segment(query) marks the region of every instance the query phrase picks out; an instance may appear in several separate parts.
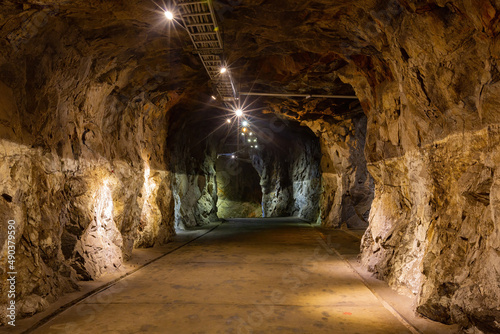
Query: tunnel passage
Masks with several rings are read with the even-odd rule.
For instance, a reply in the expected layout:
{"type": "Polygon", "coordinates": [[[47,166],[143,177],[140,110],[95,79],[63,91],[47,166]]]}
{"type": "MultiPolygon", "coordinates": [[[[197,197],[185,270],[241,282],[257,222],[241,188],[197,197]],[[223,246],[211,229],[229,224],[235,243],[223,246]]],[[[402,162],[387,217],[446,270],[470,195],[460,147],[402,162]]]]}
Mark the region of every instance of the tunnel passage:
{"type": "Polygon", "coordinates": [[[238,117],[229,118],[223,110],[215,109],[209,104],[184,103],[175,107],[171,114],[167,148],[166,152],[172,174],[172,190],[175,203],[175,225],[180,228],[198,226],[223,218],[248,217],[299,217],[308,221],[330,227],[366,228],[374,193],[373,180],[370,176],[364,154],[367,120],[358,102],[343,107],[344,114],[335,116],[321,115],[330,111],[331,103],[325,102],[311,106],[306,102],[263,101],[257,100],[254,104],[262,110],[238,117]],[[304,115],[297,117],[302,109],[314,108],[319,115],[304,115]]]}
{"type": "Polygon", "coordinates": [[[176,229],[181,229],[204,225],[217,220],[217,192],[215,168],[217,144],[222,133],[216,130],[222,113],[205,105],[200,105],[189,103],[184,103],[174,108],[170,120],[169,135],[166,153],[170,162],[169,168],[173,174],[171,180],[174,203],[174,220],[176,229]]]}
{"type": "MultiPolygon", "coordinates": [[[[318,222],[328,228],[368,226],[361,248],[361,264],[394,288],[412,295],[417,312],[436,321],[458,323],[470,332],[500,332],[500,144],[500,28],[499,1],[444,1],[362,0],[358,2],[254,0],[222,1],[199,1],[215,7],[226,47],[213,58],[231,61],[225,75],[233,73],[239,91],[302,95],[304,99],[268,100],[267,112],[300,122],[319,138],[321,153],[321,187],[318,222]],[[315,96],[357,95],[353,104],[315,96]]],[[[167,22],[163,11],[150,1],[108,1],[2,0],[0,7],[0,202],[1,291],[6,291],[5,268],[8,220],[16,220],[17,263],[19,268],[17,303],[20,318],[41,311],[67,291],[75,290],[80,280],[95,279],[111,271],[121,269],[136,247],[150,247],[171,241],[177,228],[203,226],[217,219],[216,157],[219,140],[209,133],[224,124],[225,119],[212,120],[218,113],[215,106],[225,101],[210,98],[214,88],[198,54],[194,52],[187,29],[180,29],[181,18],[167,22]],[[202,114],[193,129],[179,120],[199,110],[202,114]],[[181,112],[172,110],[181,101],[192,103],[181,112]]],[[[262,192],[271,199],[281,195],[283,200],[266,205],[270,212],[291,209],[284,197],[289,191],[274,192],[277,178],[270,177],[262,192]]],[[[0,323],[6,324],[5,308],[0,307],[0,323]]],[[[211,27],[197,39],[218,33],[211,27]]],[[[287,189],[294,179],[288,174],[283,183],[287,189]]],[[[264,161],[278,158],[271,154],[259,157],[264,161]]],[[[199,16],[186,18],[195,26],[199,16]]],[[[8,302],[2,293],[0,306],[8,302]]]]}
{"type": "Polygon", "coordinates": [[[219,218],[252,217],[297,217],[316,223],[320,212],[321,174],[320,170],[321,152],[319,140],[307,127],[301,126],[298,122],[260,113],[255,113],[251,116],[244,116],[227,125],[227,134],[222,141],[220,151],[217,161],[218,213],[219,218]]]}

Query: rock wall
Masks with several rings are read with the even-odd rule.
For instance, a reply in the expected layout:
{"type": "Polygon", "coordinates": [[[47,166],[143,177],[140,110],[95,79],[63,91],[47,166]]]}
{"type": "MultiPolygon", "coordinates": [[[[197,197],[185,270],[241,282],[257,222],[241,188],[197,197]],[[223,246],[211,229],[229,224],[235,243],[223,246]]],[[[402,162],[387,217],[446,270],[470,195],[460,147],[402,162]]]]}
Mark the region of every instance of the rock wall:
{"type": "Polygon", "coordinates": [[[182,229],[188,227],[201,226],[217,220],[217,208],[216,161],[216,148],[218,140],[217,133],[213,132],[213,124],[207,120],[207,114],[203,112],[190,113],[186,111],[193,107],[184,105],[174,110],[170,127],[171,134],[169,138],[168,153],[172,175],[172,189],[175,202],[175,227],[182,229]]]}
{"type": "MultiPolygon", "coordinates": [[[[368,218],[374,195],[374,187],[373,180],[368,171],[364,153],[367,127],[367,119],[359,104],[355,102],[349,106],[338,105],[330,99],[307,101],[270,101],[269,111],[291,120],[300,122],[301,126],[308,127],[320,141],[321,159],[319,170],[321,178],[320,214],[316,222],[326,227],[340,227],[344,225],[350,228],[366,228],[368,224],[368,218]]],[[[307,148],[302,148],[303,152],[307,152],[307,148]]],[[[311,158],[307,157],[306,161],[311,158]]]]}
{"type": "Polygon", "coordinates": [[[260,184],[260,177],[250,161],[235,157],[234,159],[227,156],[220,156],[217,160],[216,166],[217,180],[217,214],[219,218],[247,218],[262,217],[262,194],[260,184]]]}
{"type": "Polygon", "coordinates": [[[377,181],[376,195],[370,219],[370,228],[364,238],[362,259],[363,263],[394,286],[407,288],[418,297],[418,312],[428,317],[447,323],[458,322],[466,326],[471,322],[487,333],[495,332],[499,292],[497,283],[500,263],[496,250],[499,245],[498,213],[495,207],[498,190],[498,182],[495,172],[498,159],[499,126],[491,126],[478,132],[453,135],[415,151],[407,153],[404,157],[386,160],[384,164],[370,164],[370,171],[377,181]]]}
{"type": "Polygon", "coordinates": [[[188,227],[201,226],[218,220],[217,215],[217,201],[216,174],[214,166],[215,161],[211,159],[207,159],[202,164],[202,170],[198,173],[193,174],[189,173],[175,172],[173,176],[173,189],[175,204],[175,226],[181,229],[188,227]]]}
{"type": "MultiPolygon", "coordinates": [[[[460,323],[465,327],[475,326],[486,333],[499,332],[499,298],[500,284],[498,236],[499,223],[496,213],[496,172],[498,165],[493,144],[497,142],[496,128],[499,123],[500,69],[499,2],[489,0],[479,1],[461,0],[443,1],[371,0],[333,3],[329,1],[287,2],[270,0],[260,3],[245,1],[230,14],[228,23],[236,32],[229,37],[240,66],[248,69],[247,88],[267,90],[324,94],[349,93],[347,83],[353,87],[367,117],[365,156],[375,183],[375,195],[369,218],[370,227],[365,235],[362,251],[363,264],[393,286],[414,296],[418,312],[435,320],[460,323]]],[[[272,112],[298,119],[314,121],[324,115],[338,115],[346,106],[334,106],[329,114],[319,102],[315,108],[304,108],[298,103],[288,102],[289,111],[283,111],[282,102],[272,112]]],[[[338,209],[340,198],[330,199],[338,209]]],[[[339,216],[338,210],[332,210],[332,219],[339,216]]],[[[331,184],[330,188],[339,189],[332,179],[331,184]]]]}
{"type": "Polygon", "coordinates": [[[466,327],[475,326],[484,333],[500,332],[500,260],[498,206],[497,202],[499,161],[497,152],[499,115],[498,110],[500,91],[498,22],[499,4],[491,1],[409,2],[391,1],[365,10],[366,21],[349,27],[357,30],[365,28],[370,37],[364,41],[374,51],[370,54],[351,49],[346,55],[352,66],[343,69],[343,80],[353,85],[368,116],[368,130],[365,150],[370,172],[375,180],[375,197],[369,219],[370,227],[364,237],[362,249],[362,263],[393,286],[414,295],[418,312],[432,319],[448,323],[459,323],[466,327]]]}
{"type": "Polygon", "coordinates": [[[292,163],[287,159],[291,158],[279,150],[272,150],[267,147],[252,159],[260,177],[260,182],[262,189],[262,207],[263,217],[285,217],[292,216],[293,204],[294,199],[293,194],[293,183],[288,170],[292,163]]]}
{"type": "Polygon", "coordinates": [[[373,199],[374,189],[373,180],[368,172],[364,155],[364,147],[366,131],[366,117],[361,113],[356,116],[347,118],[340,117],[336,120],[323,119],[312,121],[303,121],[303,124],[308,126],[317,135],[320,140],[322,156],[321,163],[321,179],[322,187],[320,223],[326,227],[339,227],[344,224],[350,228],[366,228],[368,224],[368,219],[373,199]]]}
{"type": "Polygon", "coordinates": [[[259,143],[260,148],[254,156],[253,163],[259,174],[263,197],[262,202],[263,217],[296,216],[316,223],[319,213],[319,200],[321,188],[321,181],[319,169],[320,161],[320,148],[317,138],[307,129],[291,121],[279,122],[272,121],[267,131],[262,131],[267,134],[259,143]]]}
{"type": "MultiPolygon", "coordinates": [[[[135,164],[121,160],[110,159],[91,151],[95,146],[86,146],[79,135],[71,145],[81,145],[83,152],[78,156],[59,156],[52,147],[29,147],[6,139],[0,142],[2,160],[0,167],[2,178],[0,184],[0,210],[3,221],[0,228],[0,240],[2,259],[0,272],[4,291],[7,245],[7,220],[12,219],[16,221],[16,266],[18,274],[18,314],[22,316],[40,311],[60,294],[76,287],[75,281],[93,279],[120,268],[124,260],[131,256],[133,247],[146,247],[164,243],[173,235],[173,200],[170,190],[170,173],[164,169],[150,168],[148,159],[137,159],[135,164]]],[[[75,128],[75,135],[86,130],[75,128]]],[[[146,138],[136,131],[135,138],[146,138]]],[[[138,122],[145,121],[138,116],[138,122]]],[[[98,142],[104,146],[106,142],[98,142]]]]}
{"type": "MultiPolygon", "coordinates": [[[[182,97],[176,91],[165,89],[165,79],[146,69],[147,62],[158,60],[160,56],[148,52],[141,43],[151,31],[124,22],[121,29],[113,29],[113,20],[103,13],[99,23],[87,21],[68,8],[14,3],[6,0],[2,5],[0,40],[0,215],[0,291],[6,291],[7,220],[16,220],[17,317],[33,314],[43,309],[63,292],[75,289],[77,280],[88,280],[118,269],[131,254],[133,247],[146,247],[166,242],[173,234],[173,197],[170,191],[171,176],[164,155],[167,137],[168,111],[182,97]],[[128,47],[129,43],[139,49],[133,50],[128,47]]],[[[5,308],[0,307],[0,323],[6,323],[5,308]]],[[[156,35],[158,45],[167,45],[167,39],[156,35]]],[[[5,305],[7,295],[1,294],[0,305],[5,305]]]]}
{"type": "Polygon", "coordinates": [[[319,164],[321,155],[317,138],[307,135],[293,143],[289,150],[289,154],[292,158],[289,173],[292,183],[293,207],[291,216],[299,217],[311,222],[317,221],[319,214],[319,204],[321,189],[321,177],[319,164]]]}

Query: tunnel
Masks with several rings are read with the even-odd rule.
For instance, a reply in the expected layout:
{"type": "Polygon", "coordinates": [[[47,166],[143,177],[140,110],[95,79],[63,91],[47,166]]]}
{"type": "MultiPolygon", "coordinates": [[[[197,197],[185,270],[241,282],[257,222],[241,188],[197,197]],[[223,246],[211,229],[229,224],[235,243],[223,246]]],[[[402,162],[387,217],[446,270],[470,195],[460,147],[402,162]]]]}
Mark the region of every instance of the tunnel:
{"type": "Polygon", "coordinates": [[[0,333],[27,333],[500,333],[500,195],[500,10],[500,2],[491,0],[160,0],[2,0],[0,7],[0,333]]]}

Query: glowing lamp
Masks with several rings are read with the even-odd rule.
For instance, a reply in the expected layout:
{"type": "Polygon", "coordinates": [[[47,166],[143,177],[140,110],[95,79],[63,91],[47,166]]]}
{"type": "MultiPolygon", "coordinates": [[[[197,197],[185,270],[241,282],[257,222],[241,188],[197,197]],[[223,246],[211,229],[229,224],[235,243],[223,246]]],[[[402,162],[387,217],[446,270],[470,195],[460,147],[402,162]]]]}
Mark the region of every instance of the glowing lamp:
{"type": "Polygon", "coordinates": [[[247,127],[249,123],[248,122],[248,121],[244,121],[243,120],[242,125],[246,127],[246,125],[247,127]]]}
{"type": "Polygon", "coordinates": [[[221,67],[220,72],[222,74],[226,73],[227,72],[227,68],[225,67],[221,67]]]}
{"type": "Polygon", "coordinates": [[[236,108],[235,113],[237,117],[241,117],[243,114],[243,113],[242,109],[237,109],[236,108]]]}
{"type": "Polygon", "coordinates": [[[168,20],[173,20],[174,16],[172,12],[168,11],[165,11],[165,15],[168,20]]]}

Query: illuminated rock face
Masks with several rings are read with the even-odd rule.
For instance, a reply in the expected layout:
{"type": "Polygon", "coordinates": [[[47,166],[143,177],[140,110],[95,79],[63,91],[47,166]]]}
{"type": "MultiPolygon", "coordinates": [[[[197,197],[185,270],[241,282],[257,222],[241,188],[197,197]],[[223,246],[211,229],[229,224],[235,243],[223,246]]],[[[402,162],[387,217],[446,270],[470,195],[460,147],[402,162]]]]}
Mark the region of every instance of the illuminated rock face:
{"type": "Polygon", "coordinates": [[[249,218],[262,217],[262,195],[260,183],[260,178],[256,170],[253,166],[250,160],[246,161],[235,156],[234,159],[229,156],[222,156],[217,159],[216,167],[217,171],[217,194],[218,198],[217,207],[217,216],[224,219],[231,218],[249,218]]]}
{"type": "MultiPolygon", "coordinates": [[[[0,269],[0,290],[5,292],[5,264],[7,248],[7,220],[16,220],[16,253],[18,317],[40,311],[64,292],[75,289],[77,280],[93,279],[120,268],[135,247],[146,247],[167,242],[173,234],[174,203],[171,191],[171,174],[165,161],[164,152],[167,139],[168,111],[181,98],[174,88],[165,90],[166,62],[157,61],[163,57],[143,49],[144,53],[131,52],[124,42],[145,46],[139,42],[147,37],[148,31],[125,23],[121,28],[107,29],[105,9],[97,21],[76,14],[66,21],[62,18],[67,8],[24,6],[5,0],[1,7],[0,24],[4,27],[0,31],[0,193],[0,269]]],[[[165,37],[157,36],[150,41],[166,49],[170,47],[165,37]]],[[[1,307],[0,322],[5,323],[5,308],[1,307]]],[[[1,294],[0,304],[4,306],[6,294],[1,294]]]]}
{"type": "Polygon", "coordinates": [[[172,192],[175,204],[174,208],[175,226],[180,229],[204,225],[218,220],[217,215],[217,193],[215,164],[216,160],[216,147],[217,137],[213,131],[215,125],[211,122],[209,116],[214,117],[215,112],[192,112],[193,105],[182,105],[173,112],[169,126],[170,131],[166,154],[169,160],[168,164],[172,177],[172,192]]]}
{"type": "MultiPolygon", "coordinates": [[[[253,5],[250,1],[241,1],[227,17],[231,26],[240,28],[228,38],[238,45],[239,65],[246,66],[254,88],[334,94],[346,89],[338,80],[353,87],[367,117],[365,154],[369,170],[374,180],[375,194],[369,218],[370,227],[365,235],[362,250],[362,263],[394,287],[414,295],[418,312],[437,321],[461,323],[464,327],[475,326],[485,332],[498,332],[500,320],[499,222],[497,213],[497,153],[500,87],[498,1],[387,1],[335,2],[318,0],[305,2],[268,1],[253,5]],[[276,57],[283,50],[288,50],[285,57],[276,57]],[[281,5],[281,13],[272,10],[281,5]],[[259,62],[252,59],[252,51],[259,62]]],[[[301,106],[289,113],[291,117],[326,117],[331,114],[301,106]]],[[[327,193],[334,194],[339,187],[338,182],[325,183],[327,193]]],[[[331,107],[332,112],[344,113],[346,104],[331,107]]],[[[335,215],[326,218],[334,220],[335,215]]]]}
{"type": "Polygon", "coordinates": [[[489,307],[496,307],[500,295],[496,285],[500,264],[498,256],[499,236],[497,205],[498,181],[494,172],[498,157],[499,127],[490,127],[480,131],[453,135],[400,157],[387,160],[383,163],[370,164],[369,168],[376,181],[376,194],[370,218],[370,227],[364,237],[362,249],[362,263],[395,287],[404,287],[418,297],[418,312],[443,322],[461,322],[466,325],[470,318],[487,332],[493,331],[496,325],[490,321],[498,315],[489,307]]]}
{"type": "Polygon", "coordinates": [[[321,155],[318,139],[314,136],[308,128],[300,126],[297,122],[288,120],[279,120],[275,117],[261,129],[263,135],[259,143],[259,150],[254,151],[253,164],[260,177],[260,184],[262,188],[262,212],[264,217],[286,217],[290,216],[299,217],[311,222],[317,222],[320,208],[319,203],[321,188],[321,179],[319,167],[321,155]]]}
{"type": "Polygon", "coordinates": [[[386,8],[387,17],[381,16],[382,32],[386,36],[385,48],[376,56],[352,56],[352,67],[345,70],[345,80],[353,85],[368,116],[366,154],[369,170],[375,181],[375,196],[370,215],[370,227],[365,236],[362,248],[362,263],[397,288],[415,293],[418,312],[432,319],[444,322],[460,323],[465,326],[474,325],[486,332],[499,332],[500,285],[499,222],[496,214],[497,170],[500,165],[497,152],[499,114],[496,102],[499,97],[497,40],[492,37],[498,33],[498,25],[490,15],[498,11],[487,1],[473,6],[468,2],[456,2],[438,5],[428,4],[424,7],[386,8]],[[392,18],[395,9],[400,13],[392,18]]]}
{"type": "MultiPolygon", "coordinates": [[[[31,314],[41,310],[51,302],[62,292],[67,292],[75,288],[75,281],[93,279],[120,268],[124,259],[131,255],[133,246],[150,246],[167,242],[173,234],[173,199],[170,192],[169,172],[152,170],[148,183],[145,178],[145,169],[133,167],[122,161],[101,159],[97,161],[81,159],[65,159],[52,152],[26,146],[3,140],[1,144],[2,168],[0,211],[3,218],[15,220],[17,225],[16,242],[18,248],[16,266],[18,274],[19,315],[31,314]]],[[[3,254],[7,251],[6,228],[4,223],[0,235],[0,243],[3,254]]],[[[2,261],[2,271],[7,267],[2,261]]]]}
{"type": "Polygon", "coordinates": [[[322,120],[310,121],[303,121],[303,124],[311,128],[320,139],[322,156],[320,169],[321,173],[321,181],[323,190],[321,198],[321,216],[320,222],[327,227],[339,227],[344,225],[350,228],[366,228],[368,224],[368,218],[373,198],[373,180],[368,172],[364,155],[364,146],[366,130],[366,118],[360,114],[351,118],[338,120],[334,122],[322,120]]]}
{"type": "MultiPolygon", "coordinates": [[[[316,221],[326,227],[340,227],[344,225],[350,228],[366,228],[368,224],[368,217],[373,199],[374,189],[373,180],[368,172],[364,152],[365,147],[367,119],[358,103],[354,103],[348,110],[343,110],[344,115],[336,115],[335,106],[331,102],[318,104],[318,101],[270,102],[268,112],[280,115],[282,118],[299,122],[303,128],[309,128],[319,140],[318,155],[321,154],[320,163],[316,168],[320,176],[313,179],[315,183],[302,187],[306,189],[314,189],[318,186],[322,188],[316,192],[320,195],[313,200],[319,203],[320,213],[316,221]]],[[[300,164],[304,160],[304,166],[311,168],[312,164],[308,165],[307,161],[316,161],[315,155],[308,155],[308,150],[307,146],[288,154],[300,164]],[[301,156],[302,160],[295,157],[301,156]]],[[[299,174],[294,176],[295,180],[308,180],[299,174]]],[[[288,164],[295,166],[292,162],[288,164]]]]}

